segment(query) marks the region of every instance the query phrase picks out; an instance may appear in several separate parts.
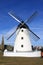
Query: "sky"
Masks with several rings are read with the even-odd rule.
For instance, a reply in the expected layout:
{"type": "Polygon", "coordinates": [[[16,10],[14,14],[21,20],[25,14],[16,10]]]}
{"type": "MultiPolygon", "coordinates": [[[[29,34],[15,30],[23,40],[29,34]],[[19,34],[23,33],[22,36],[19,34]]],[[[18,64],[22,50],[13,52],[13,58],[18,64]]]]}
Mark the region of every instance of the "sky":
{"type": "MultiPolygon", "coordinates": [[[[10,16],[9,16],[8,12],[10,11],[14,11],[16,14],[18,16],[24,21],[27,19],[36,11],[38,12],[37,16],[33,18],[33,19],[30,23],[28,22],[27,24],[32,31],[40,37],[40,40],[36,41],[38,42],[32,41],[32,45],[39,46],[43,46],[43,0],[0,0],[0,42],[1,44],[2,36],[3,34],[5,36],[9,30],[10,31],[12,28],[16,28],[19,23],[16,21],[10,16]]],[[[7,44],[14,45],[15,35],[16,34],[14,34],[11,39],[7,41],[5,37],[5,44],[7,44]],[[8,43],[9,42],[11,43],[8,43]]]]}

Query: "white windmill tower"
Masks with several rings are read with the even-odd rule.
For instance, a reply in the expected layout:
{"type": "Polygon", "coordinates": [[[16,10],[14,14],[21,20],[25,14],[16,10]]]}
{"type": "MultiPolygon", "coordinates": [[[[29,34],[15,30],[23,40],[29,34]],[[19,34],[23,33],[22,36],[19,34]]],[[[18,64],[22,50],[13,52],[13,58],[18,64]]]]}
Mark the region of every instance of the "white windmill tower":
{"type": "Polygon", "coordinates": [[[15,37],[14,50],[13,53],[8,53],[8,52],[7,53],[5,51],[4,56],[9,56],[10,54],[11,56],[23,56],[24,57],[24,56],[28,56],[29,57],[31,54],[32,56],[35,55],[36,57],[38,55],[40,56],[40,51],[38,53],[35,52],[35,53],[32,53],[32,44],[31,44],[31,40],[30,40],[30,32],[33,36],[37,42],[38,39],[41,39],[36,34],[31,31],[30,28],[27,26],[27,24],[25,24],[29,21],[37,14],[37,12],[35,12],[32,14],[32,16],[30,16],[30,18],[25,21],[25,22],[24,21],[16,16],[15,15],[13,12],[9,12],[8,14],[15,19],[17,21],[20,23],[16,29],[17,29],[12,32],[12,34],[9,35],[8,37],[7,40],[9,40],[13,35],[16,32],[16,38],[15,37]],[[25,53],[27,54],[25,55],[25,53]],[[32,54],[34,54],[32,55],[32,54]],[[30,53],[31,52],[31,53],[30,53]],[[35,54],[36,54],[36,55],[35,54]]]}

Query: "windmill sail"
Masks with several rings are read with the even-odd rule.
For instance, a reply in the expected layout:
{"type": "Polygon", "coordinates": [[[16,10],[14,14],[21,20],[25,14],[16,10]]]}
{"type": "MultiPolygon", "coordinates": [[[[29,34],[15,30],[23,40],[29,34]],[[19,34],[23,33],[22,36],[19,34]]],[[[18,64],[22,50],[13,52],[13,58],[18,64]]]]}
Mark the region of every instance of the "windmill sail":
{"type": "Polygon", "coordinates": [[[25,23],[30,22],[38,13],[36,10],[26,21],[25,19],[25,23]]]}
{"type": "Polygon", "coordinates": [[[29,29],[29,30],[31,34],[30,35],[32,38],[33,39],[36,41],[38,41],[40,38],[33,32],[29,29]]]}
{"type": "Polygon", "coordinates": [[[9,15],[14,19],[20,23],[21,23],[22,19],[18,16],[16,16],[14,12],[8,12],[9,15]]]}
{"type": "Polygon", "coordinates": [[[17,27],[15,27],[11,29],[6,35],[7,40],[11,38],[17,30],[17,27]]]}
{"type": "MultiPolygon", "coordinates": [[[[17,16],[16,17],[15,13],[11,12],[7,13],[22,25],[19,26],[19,28],[23,26],[24,26],[24,24],[30,21],[32,18],[33,20],[33,17],[37,15],[37,11],[35,11],[30,17],[30,18],[25,21],[25,23],[24,22],[24,21],[17,16]]],[[[7,41],[11,36],[12,38],[13,34],[17,31],[17,27],[14,31],[14,28],[11,33],[9,31],[7,34],[7,41]]],[[[40,39],[38,36],[29,29],[30,32],[34,40],[36,40],[36,41],[40,39]]]]}

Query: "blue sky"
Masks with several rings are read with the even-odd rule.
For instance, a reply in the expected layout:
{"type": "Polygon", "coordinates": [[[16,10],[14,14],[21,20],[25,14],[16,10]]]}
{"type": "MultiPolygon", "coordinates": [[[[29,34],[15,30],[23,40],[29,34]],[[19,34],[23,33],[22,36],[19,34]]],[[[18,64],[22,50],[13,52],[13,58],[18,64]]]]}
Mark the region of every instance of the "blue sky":
{"type": "MultiPolygon", "coordinates": [[[[7,32],[14,27],[16,27],[19,23],[13,19],[13,18],[8,15],[8,12],[12,10],[17,14],[15,15],[17,15],[22,19],[25,21],[25,20],[29,18],[29,16],[31,16],[33,12],[38,11],[38,16],[37,16],[32,20],[30,24],[28,22],[27,24],[33,32],[37,34],[40,38],[41,39],[36,42],[32,41],[32,45],[36,45],[41,46],[39,45],[43,46],[43,0],[0,0],[0,42],[1,44],[2,35],[6,35],[7,32]]],[[[13,36],[10,40],[5,42],[5,44],[9,44],[6,42],[13,42],[11,43],[13,46],[14,42],[14,37],[16,36],[13,36]]]]}

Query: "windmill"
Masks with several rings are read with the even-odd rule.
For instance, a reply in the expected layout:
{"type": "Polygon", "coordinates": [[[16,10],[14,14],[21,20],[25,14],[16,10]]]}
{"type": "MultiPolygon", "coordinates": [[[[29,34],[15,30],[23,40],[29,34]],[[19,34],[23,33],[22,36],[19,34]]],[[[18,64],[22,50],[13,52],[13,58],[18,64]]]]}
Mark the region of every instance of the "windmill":
{"type": "MultiPolygon", "coordinates": [[[[10,39],[16,31],[20,31],[18,32],[19,35],[17,35],[17,39],[16,39],[17,41],[15,41],[15,44],[17,45],[17,44],[19,44],[18,46],[20,45],[20,43],[21,43],[21,46],[20,47],[23,47],[26,44],[28,45],[27,47],[29,48],[28,50],[31,49],[31,44],[30,41],[29,41],[30,39],[28,39],[27,37],[28,37],[28,33],[30,37],[30,32],[33,35],[33,38],[35,38],[35,39],[37,41],[38,39],[41,39],[36,34],[31,31],[30,28],[27,25],[26,23],[28,23],[33,17],[36,16],[37,12],[36,10],[34,13],[30,16],[30,18],[28,19],[25,22],[22,19],[20,19],[21,18],[16,16],[13,12],[9,12],[8,14],[10,15],[11,17],[13,17],[13,19],[15,19],[16,21],[19,22],[19,24],[16,29],[12,32],[12,34],[7,38],[7,40],[10,39]],[[23,37],[25,37],[25,40],[22,41],[21,39],[21,42],[19,40],[20,39],[20,36],[23,39],[23,37]],[[24,44],[24,42],[26,41],[26,38],[27,38],[28,40],[27,40],[27,42],[24,44]],[[29,42],[28,44],[26,43],[29,42]],[[25,31],[23,32],[23,31],[25,31]],[[25,36],[26,36],[26,37],[25,36]],[[20,43],[19,42],[20,42],[20,43]],[[30,44],[29,44],[30,43],[30,44]],[[24,44],[24,45],[23,44],[24,44]],[[29,45],[28,45],[29,44],[29,45]],[[30,46],[29,46],[30,45],[30,46]],[[29,46],[29,47],[28,46],[29,46]]],[[[22,48],[23,50],[26,50],[22,48]]],[[[25,48],[27,48],[25,47],[25,48]]],[[[18,48],[18,47],[17,47],[18,48]]]]}
{"type": "Polygon", "coordinates": [[[32,30],[28,26],[26,23],[30,22],[31,19],[35,16],[36,16],[37,13],[37,11],[34,12],[27,20],[24,21],[14,14],[13,12],[10,11],[10,12],[7,13],[14,19],[18,22],[19,22],[19,24],[15,30],[13,29],[13,32],[11,32],[11,34],[10,34],[9,33],[7,34],[7,40],[9,40],[16,33],[15,43],[14,43],[14,51],[11,53],[10,52],[7,53],[7,52],[4,53],[4,56],[10,56],[11,55],[11,56],[23,56],[24,57],[24,56],[28,56],[29,57],[31,55],[31,56],[40,56],[40,52],[37,53],[36,51],[35,53],[29,51],[32,51],[32,44],[31,45],[30,34],[32,34],[33,39],[36,41],[38,40],[41,39],[34,32],[32,32],[32,30]],[[25,55],[25,52],[27,52],[26,55],[25,55]],[[22,52],[24,52],[22,53],[22,52]],[[17,52],[18,52],[18,53],[17,52]],[[17,53],[17,54],[16,53],[17,53]],[[33,54],[33,55],[32,55],[33,54]]]}

